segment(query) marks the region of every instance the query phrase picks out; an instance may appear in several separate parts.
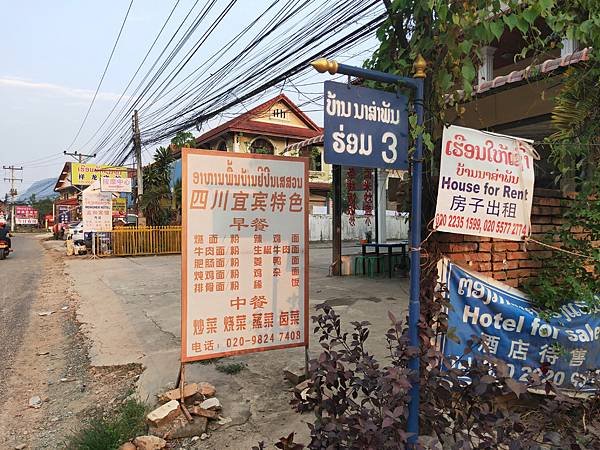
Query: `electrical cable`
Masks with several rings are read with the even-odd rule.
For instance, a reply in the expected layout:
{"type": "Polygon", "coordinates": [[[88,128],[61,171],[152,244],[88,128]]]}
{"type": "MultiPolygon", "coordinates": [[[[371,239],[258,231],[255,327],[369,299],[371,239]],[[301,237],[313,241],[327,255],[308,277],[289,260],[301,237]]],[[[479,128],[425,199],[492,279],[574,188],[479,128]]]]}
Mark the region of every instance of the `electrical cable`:
{"type": "Polygon", "coordinates": [[[73,140],[69,146],[68,145],[67,152],[71,149],[74,144],[79,136],[86,122],[94,103],[105,76],[108,70],[111,61],[121,36],[123,30],[130,12],[131,8],[133,4],[133,0],[131,0],[128,8],[122,23],[118,34],[105,67],[90,104],[82,122],[73,140]]]}

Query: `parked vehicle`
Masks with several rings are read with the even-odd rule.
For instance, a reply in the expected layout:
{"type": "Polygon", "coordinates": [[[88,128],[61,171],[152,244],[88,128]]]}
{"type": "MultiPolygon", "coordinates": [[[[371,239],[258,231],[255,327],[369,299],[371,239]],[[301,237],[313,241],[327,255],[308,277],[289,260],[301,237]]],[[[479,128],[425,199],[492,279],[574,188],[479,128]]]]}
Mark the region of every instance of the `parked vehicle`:
{"type": "Polygon", "coordinates": [[[0,239],[0,260],[5,260],[7,256],[8,257],[10,252],[12,251],[9,247],[9,243],[8,241],[4,239],[0,239]]]}
{"type": "Polygon", "coordinates": [[[73,243],[79,245],[85,240],[83,228],[83,222],[75,222],[70,224],[65,233],[66,239],[72,239],[73,243]]]}

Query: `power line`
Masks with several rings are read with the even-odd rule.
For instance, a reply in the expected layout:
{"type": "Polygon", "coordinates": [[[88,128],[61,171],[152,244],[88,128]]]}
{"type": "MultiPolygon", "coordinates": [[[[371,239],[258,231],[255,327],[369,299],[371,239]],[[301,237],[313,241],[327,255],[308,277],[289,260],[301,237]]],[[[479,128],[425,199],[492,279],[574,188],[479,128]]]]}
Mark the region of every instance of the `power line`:
{"type": "Polygon", "coordinates": [[[116,48],[119,41],[126,22],[134,0],[131,0],[125,16],[122,23],[118,34],[105,67],[90,104],[82,122],[73,140],[66,150],[70,150],[76,141],[82,130],[86,122],[92,108],[94,104],[98,93],[108,69],[116,48]]]}
{"type": "Polygon", "coordinates": [[[145,62],[152,51],[154,47],[172,16],[180,1],[181,0],[177,0],[155,38],[138,67],[125,88],[113,107],[106,117],[90,138],[84,143],[82,147],[84,147],[90,143],[96,136],[102,128],[106,123],[115,110],[118,105],[121,101],[145,62]]]}
{"type": "MultiPolygon", "coordinates": [[[[232,1],[228,1],[220,15],[210,23],[203,23],[206,10],[214,5],[214,1],[206,3],[204,8],[185,29],[191,31],[201,26],[205,31],[171,69],[166,73],[192,34],[184,33],[172,49],[171,44],[179,34],[179,27],[128,100],[92,147],[107,162],[126,161],[131,153],[131,131],[127,125],[132,109],[140,109],[145,126],[142,132],[142,143],[149,145],[160,142],[175,133],[206,122],[235,106],[269,93],[272,88],[282,89],[282,83],[289,79],[297,85],[303,82],[308,71],[307,62],[317,56],[335,56],[370,38],[372,32],[385,19],[385,12],[379,1],[349,0],[341,4],[332,0],[317,2],[313,0],[275,0],[234,37],[216,52],[199,64],[194,64],[194,70],[185,75],[183,73],[206,40],[217,27],[232,5],[232,1]],[[257,31],[240,51],[233,49],[252,29],[257,31]],[[283,6],[274,10],[275,4],[283,6]],[[337,39],[329,46],[331,38],[337,39]]],[[[108,117],[98,129],[102,128],[110,120],[108,117]]],[[[186,23],[190,11],[180,27],[186,23]]],[[[125,88],[123,97],[132,83],[125,88]]]]}

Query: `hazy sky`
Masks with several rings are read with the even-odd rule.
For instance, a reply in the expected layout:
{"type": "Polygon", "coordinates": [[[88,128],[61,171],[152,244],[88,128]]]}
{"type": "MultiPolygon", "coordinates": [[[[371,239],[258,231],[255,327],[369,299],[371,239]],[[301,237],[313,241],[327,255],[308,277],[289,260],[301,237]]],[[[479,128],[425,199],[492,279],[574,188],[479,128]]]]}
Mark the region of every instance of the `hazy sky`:
{"type": "MultiPolygon", "coordinates": [[[[14,1],[0,0],[0,6],[3,18],[0,37],[0,165],[22,165],[24,182],[17,187],[21,193],[32,182],[43,178],[57,176],[66,159],[62,154],[73,140],[91,100],[117,35],[128,5],[129,0],[77,1],[58,0],[48,1],[14,1]]],[[[88,152],[92,149],[80,147],[98,127],[117,100],[151,44],[174,4],[174,0],[135,0],[118,46],[87,123],[72,150],[88,152]]],[[[266,0],[241,0],[230,12],[220,30],[224,42],[232,37],[231,30],[237,30],[267,4],[266,0]]],[[[170,36],[192,4],[193,0],[181,0],[163,36],[170,36]]],[[[361,63],[376,42],[372,41],[347,56],[350,63],[361,63]]],[[[306,95],[312,98],[322,91],[320,84],[306,87],[306,95]]],[[[221,42],[213,38],[202,51],[213,52],[221,42]]],[[[315,112],[320,106],[311,104],[311,117],[321,123],[322,114],[315,112]]],[[[328,77],[316,74],[307,81],[322,81],[328,77]]],[[[293,100],[303,102],[307,99],[286,91],[293,100]]],[[[3,183],[0,187],[1,197],[8,191],[9,183],[3,183]]],[[[251,101],[245,107],[253,106],[251,101]]]]}

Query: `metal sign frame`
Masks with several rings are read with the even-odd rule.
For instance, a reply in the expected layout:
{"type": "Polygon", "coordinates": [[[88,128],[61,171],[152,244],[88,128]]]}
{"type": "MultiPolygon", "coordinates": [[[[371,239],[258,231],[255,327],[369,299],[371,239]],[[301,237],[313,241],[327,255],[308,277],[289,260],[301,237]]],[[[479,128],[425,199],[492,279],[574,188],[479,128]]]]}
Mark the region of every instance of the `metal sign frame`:
{"type": "MultiPolygon", "coordinates": [[[[422,191],[423,153],[423,137],[422,132],[417,135],[414,152],[410,159],[412,171],[412,192],[410,222],[410,285],[409,316],[408,328],[410,345],[415,348],[420,348],[418,329],[420,314],[420,270],[422,191]]],[[[311,64],[320,73],[341,74],[398,86],[402,85],[415,91],[413,103],[417,117],[417,127],[422,129],[424,116],[424,84],[426,61],[419,54],[414,64],[415,74],[413,78],[399,76],[382,72],[350,66],[325,59],[319,59],[311,64]]],[[[420,378],[420,360],[418,355],[409,360],[409,367],[413,373],[416,381],[411,387],[407,430],[410,434],[408,441],[412,448],[416,445],[419,433],[420,378]]]]}

